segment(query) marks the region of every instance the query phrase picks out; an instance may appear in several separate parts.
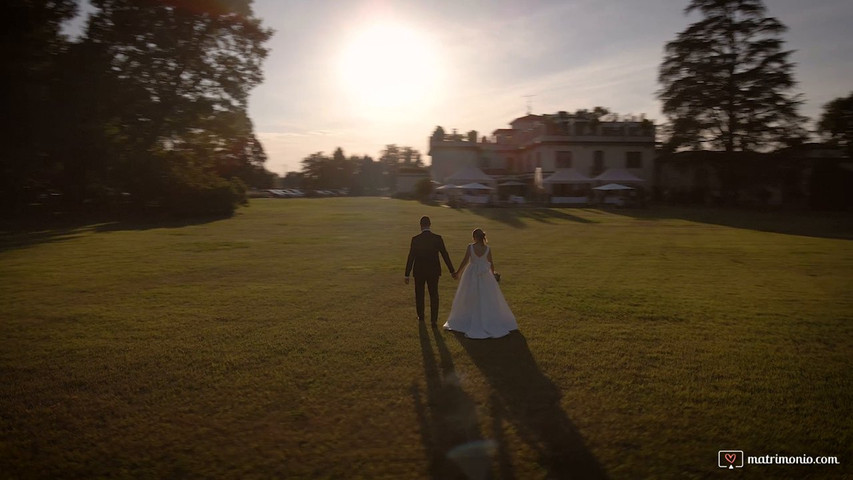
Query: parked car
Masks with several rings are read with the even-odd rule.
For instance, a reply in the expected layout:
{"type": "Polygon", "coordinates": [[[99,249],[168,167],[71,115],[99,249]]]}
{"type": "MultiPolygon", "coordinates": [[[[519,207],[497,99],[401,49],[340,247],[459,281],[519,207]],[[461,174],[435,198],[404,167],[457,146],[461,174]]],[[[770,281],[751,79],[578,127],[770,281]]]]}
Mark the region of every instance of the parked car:
{"type": "Polygon", "coordinates": [[[275,196],[268,190],[262,190],[250,189],[247,193],[248,198],[271,198],[275,196]]]}

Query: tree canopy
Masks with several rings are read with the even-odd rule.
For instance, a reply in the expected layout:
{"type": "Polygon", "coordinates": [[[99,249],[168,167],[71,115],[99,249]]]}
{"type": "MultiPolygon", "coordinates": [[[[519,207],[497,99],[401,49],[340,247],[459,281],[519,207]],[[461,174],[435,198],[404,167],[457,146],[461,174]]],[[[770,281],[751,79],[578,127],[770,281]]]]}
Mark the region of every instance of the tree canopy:
{"type": "Polygon", "coordinates": [[[31,198],[49,182],[50,172],[55,170],[54,160],[47,155],[51,140],[53,79],[57,76],[58,66],[56,59],[67,51],[67,41],[60,33],[62,24],[76,14],[75,0],[61,0],[37,2],[25,0],[7,0],[0,9],[0,26],[0,54],[4,60],[0,64],[0,94],[3,100],[3,113],[0,117],[0,193],[0,202],[9,209],[31,198]]]}
{"type": "Polygon", "coordinates": [[[696,11],[704,17],[678,34],[676,39],[666,44],[666,54],[659,70],[659,80],[662,86],[658,94],[663,103],[663,111],[670,121],[671,136],[667,146],[672,149],[688,147],[695,149],[711,148],[729,151],[753,150],[798,140],[806,134],[801,125],[805,119],[796,113],[801,103],[800,97],[791,93],[795,83],[792,71],[795,66],[789,59],[791,52],[784,50],[781,35],[787,28],[775,18],[765,16],[766,8],[761,0],[692,0],[685,10],[686,15],[696,11]]]}
{"type": "MultiPolygon", "coordinates": [[[[30,165],[11,181],[19,185],[40,181],[39,190],[58,190],[74,203],[123,193],[139,204],[157,203],[173,211],[230,210],[243,198],[244,183],[262,180],[266,157],[247,114],[248,93],[263,80],[261,64],[268,52],[264,45],[273,33],[252,16],[249,0],[90,0],[94,10],[81,37],[74,43],[58,35],[60,22],[71,17],[73,2],[42,2],[53,15],[42,15],[16,35],[25,39],[47,30],[50,43],[57,45],[46,59],[27,53],[21,61],[32,68],[47,62],[54,77],[41,88],[50,105],[51,118],[35,120],[22,127],[29,131],[47,132],[49,140],[40,164],[25,156],[4,159],[4,167],[30,165]]],[[[37,142],[26,140],[22,150],[39,152],[37,142]]],[[[27,5],[40,3],[13,0],[15,4],[27,5]]]]}

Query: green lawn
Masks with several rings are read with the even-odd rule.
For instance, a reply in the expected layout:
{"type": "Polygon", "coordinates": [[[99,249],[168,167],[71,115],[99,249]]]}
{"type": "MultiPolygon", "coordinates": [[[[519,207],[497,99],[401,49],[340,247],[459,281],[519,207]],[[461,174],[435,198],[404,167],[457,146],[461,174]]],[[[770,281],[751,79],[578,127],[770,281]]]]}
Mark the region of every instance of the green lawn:
{"type": "MultiPolygon", "coordinates": [[[[741,473],[753,478],[834,478],[853,472],[853,218],[849,215],[788,215],[663,208],[605,211],[589,209],[452,210],[395,199],[259,199],[228,220],[162,225],[119,223],[37,231],[5,231],[0,243],[0,478],[465,478],[464,471],[476,478],[718,478],[717,450],[744,450],[747,455],[838,456],[839,466],[746,465],[741,473]],[[430,215],[457,265],[475,226],[487,231],[505,297],[519,320],[520,333],[498,340],[472,341],[416,323],[412,288],[402,282],[409,240],[422,214],[430,215]]],[[[441,282],[442,318],[448,314],[456,283],[446,273],[441,282]]]]}

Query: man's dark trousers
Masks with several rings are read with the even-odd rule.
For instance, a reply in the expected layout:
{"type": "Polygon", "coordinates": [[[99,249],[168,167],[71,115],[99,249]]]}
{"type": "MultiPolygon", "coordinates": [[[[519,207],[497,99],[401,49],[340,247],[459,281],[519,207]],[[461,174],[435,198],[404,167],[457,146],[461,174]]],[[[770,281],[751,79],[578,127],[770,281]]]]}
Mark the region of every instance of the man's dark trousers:
{"type": "Polygon", "coordinates": [[[438,321],[439,300],[438,285],[439,277],[414,277],[415,288],[416,308],[417,317],[421,320],[425,320],[425,283],[429,291],[431,320],[434,325],[438,321]]]}

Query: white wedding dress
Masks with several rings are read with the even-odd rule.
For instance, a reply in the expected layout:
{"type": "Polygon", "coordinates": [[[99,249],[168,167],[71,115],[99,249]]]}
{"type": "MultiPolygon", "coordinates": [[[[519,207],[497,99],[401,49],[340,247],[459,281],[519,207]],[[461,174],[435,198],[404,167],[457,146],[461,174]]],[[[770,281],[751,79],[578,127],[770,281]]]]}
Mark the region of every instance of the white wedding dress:
{"type": "Polygon", "coordinates": [[[445,329],[464,333],[466,337],[478,339],[503,337],[512,331],[518,329],[517,322],[504,297],[496,280],[491,272],[488,258],[489,246],[481,257],[476,254],[473,249],[473,245],[469,245],[469,263],[463,272],[456,292],[448,319],[444,325],[445,329]]]}

